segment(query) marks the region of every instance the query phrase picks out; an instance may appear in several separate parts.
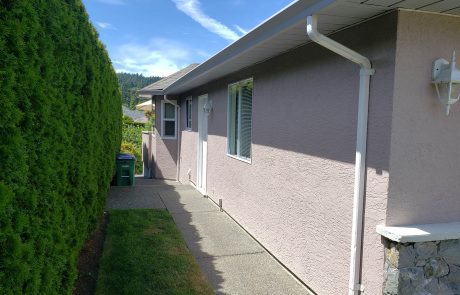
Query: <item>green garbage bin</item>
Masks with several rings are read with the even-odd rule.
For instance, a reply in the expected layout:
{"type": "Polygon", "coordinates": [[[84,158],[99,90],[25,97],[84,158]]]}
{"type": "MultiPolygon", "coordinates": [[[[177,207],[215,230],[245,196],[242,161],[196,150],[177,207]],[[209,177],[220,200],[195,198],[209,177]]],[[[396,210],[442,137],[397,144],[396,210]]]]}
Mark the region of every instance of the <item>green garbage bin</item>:
{"type": "Polygon", "coordinates": [[[115,186],[130,186],[134,185],[135,163],[136,159],[134,155],[128,154],[118,154],[116,160],[116,177],[115,186]]]}

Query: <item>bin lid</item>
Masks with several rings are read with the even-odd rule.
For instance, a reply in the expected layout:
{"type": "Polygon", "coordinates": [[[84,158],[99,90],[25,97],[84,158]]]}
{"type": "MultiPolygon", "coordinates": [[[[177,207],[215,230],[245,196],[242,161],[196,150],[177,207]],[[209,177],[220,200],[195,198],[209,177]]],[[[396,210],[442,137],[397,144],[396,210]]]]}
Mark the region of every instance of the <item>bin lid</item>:
{"type": "Polygon", "coordinates": [[[117,155],[116,159],[119,160],[136,160],[135,156],[131,154],[121,153],[117,155]]]}

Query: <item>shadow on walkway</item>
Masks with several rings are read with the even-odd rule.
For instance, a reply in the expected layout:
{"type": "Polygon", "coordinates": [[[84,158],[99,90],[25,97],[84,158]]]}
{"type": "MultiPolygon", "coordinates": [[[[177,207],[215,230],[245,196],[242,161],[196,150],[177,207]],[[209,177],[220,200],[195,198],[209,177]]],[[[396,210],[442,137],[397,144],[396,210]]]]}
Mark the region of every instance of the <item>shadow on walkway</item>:
{"type": "Polygon", "coordinates": [[[251,237],[223,212],[210,200],[204,197],[192,187],[172,181],[167,181],[137,178],[133,187],[112,187],[106,205],[107,210],[118,209],[142,209],[147,208],[168,210],[171,214],[190,250],[196,259],[200,267],[217,294],[309,294],[308,290],[293,277],[251,237]]]}

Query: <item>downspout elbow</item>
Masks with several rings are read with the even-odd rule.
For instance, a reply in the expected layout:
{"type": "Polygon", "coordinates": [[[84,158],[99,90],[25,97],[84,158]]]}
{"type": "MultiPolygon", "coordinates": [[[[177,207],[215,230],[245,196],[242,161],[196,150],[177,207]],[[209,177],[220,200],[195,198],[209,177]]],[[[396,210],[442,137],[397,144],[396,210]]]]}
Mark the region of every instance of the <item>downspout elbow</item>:
{"type": "Polygon", "coordinates": [[[371,75],[375,72],[372,69],[371,63],[369,59],[363,56],[339,43],[327,37],[320,33],[317,29],[317,15],[307,16],[307,34],[312,41],[321,45],[351,61],[357,64],[363,69],[368,71],[364,71],[370,75],[371,75]]]}
{"type": "Polygon", "coordinates": [[[178,104],[174,102],[173,102],[170,100],[169,99],[167,95],[165,94],[163,97],[166,102],[171,104],[177,107],[178,107],[178,104]]]}

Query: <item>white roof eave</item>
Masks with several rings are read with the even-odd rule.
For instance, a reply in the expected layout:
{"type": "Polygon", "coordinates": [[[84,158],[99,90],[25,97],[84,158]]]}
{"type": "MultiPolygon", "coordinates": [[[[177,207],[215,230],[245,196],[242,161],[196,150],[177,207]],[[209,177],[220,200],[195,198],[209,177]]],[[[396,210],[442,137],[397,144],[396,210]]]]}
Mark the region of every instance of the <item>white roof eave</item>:
{"type": "Polygon", "coordinates": [[[409,0],[401,0],[396,2],[378,1],[363,2],[362,0],[297,0],[246,34],[164,89],[160,95],[177,95],[188,91],[194,88],[226,76],[232,73],[261,62],[311,41],[306,34],[306,18],[310,15],[319,15],[318,29],[326,36],[358,24],[383,14],[399,9],[404,9],[454,15],[460,15],[460,10],[456,1],[438,0],[425,0],[425,5],[421,6],[417,1],[409,0]]]}
{"type": "MultiPolygon", "coordinates": [[[[314,14],[338,0],[297,0],[249,32],[245,35],[210,58],[183,77],[172,84],[164,90],[164,94],[177,94],[189,90],[186,86],[191,81],[203,75],[238,56],[243,54],[250,49],[283,31],[297,24],[308,16],[314,14]]],[[[305,43],[309,40],[305,33],[305,43]]]]}

